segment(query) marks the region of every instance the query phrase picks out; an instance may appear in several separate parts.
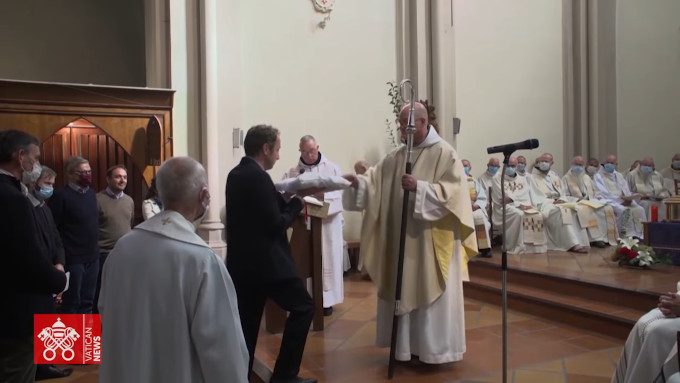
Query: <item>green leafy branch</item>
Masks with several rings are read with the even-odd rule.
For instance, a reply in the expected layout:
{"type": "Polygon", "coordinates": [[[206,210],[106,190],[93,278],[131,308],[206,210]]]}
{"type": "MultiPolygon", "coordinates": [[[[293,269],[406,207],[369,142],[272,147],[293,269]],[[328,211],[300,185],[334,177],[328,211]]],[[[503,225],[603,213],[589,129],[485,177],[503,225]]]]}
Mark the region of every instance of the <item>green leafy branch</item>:
{"type": "Polygon", "coordinates": [[[399,123],[399,114],[402,107],[402,103],[399,86],[396,82],[388,81],[386,84],[389,86],[388,91],[388,95],[390,99],[389,103],[393,108],[394,120],[390,122],[390,118],[385,120],[386,128],[389,138],[390,143],[394,148],[398,147],[401,141],[399,136],[396,133],[397,128],[399,123]],[[393,122],[396,126],[392,127],[393,122]]]}

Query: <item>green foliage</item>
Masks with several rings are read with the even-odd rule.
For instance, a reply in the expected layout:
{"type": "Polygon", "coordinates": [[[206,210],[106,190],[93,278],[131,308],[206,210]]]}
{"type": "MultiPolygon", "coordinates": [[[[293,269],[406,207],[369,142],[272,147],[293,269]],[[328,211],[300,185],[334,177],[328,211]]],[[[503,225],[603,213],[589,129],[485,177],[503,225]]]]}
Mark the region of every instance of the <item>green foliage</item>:
{"type": "Polygon", "coordinates": [[[386,128],[389,138],[390,143],[394,148],[398,147],[401,141],[399,136],[396,132],[398,125],[399,114],[401,110],[402,106],[402,101],[400,93],[399,84],[395,82],[389,81],[386,83],[389,87],[388,90],[389,102],[393,108],[394,120],[390,122],[390,118],[385,120],[386,128]],[[394,122],[394,126],[392,125],[394,122]]]}

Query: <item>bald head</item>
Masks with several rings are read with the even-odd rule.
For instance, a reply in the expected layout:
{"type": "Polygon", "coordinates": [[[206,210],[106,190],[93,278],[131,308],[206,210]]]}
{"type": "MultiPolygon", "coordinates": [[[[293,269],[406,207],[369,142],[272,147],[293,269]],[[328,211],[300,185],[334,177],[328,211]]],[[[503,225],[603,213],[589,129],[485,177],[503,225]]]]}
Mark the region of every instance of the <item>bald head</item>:
{"type": "Polygon", "coordinates": [[[508,161],[508,166],[512,167],[516,167],[517,165],[517,157],[511,156],[508,161]]]}
{"type": "Polygon", "coordinates": [[[680,161],[680,153],[677,153],[673,156],[672,161],[680,161]]]}
{"type": "MultiPolygon", "coordinates": [[[[416,146],[423,142],[427,136],[429,123],[427,110],[424,105],[418,102],[414,102],[413,122],[416,130],[413,137],[413,145],[416,146]]],[[[406,141],[407,134],[408,118],[410,110],[410,103],[402,107],[399,116],[399,129],[402,136],[402,140],[406,141]]]]}
{"type": "Polygon", "coordinates": [[[651,166],[653,169],[655,166],[654,161],[652,157],[645,157],[640,161],[640,165],[647,166],[651,166]]]}
{"type": "Polygon", "coordinates": [[[611,154],[605,157],[605,161],[602,163],[610,163],[616,165],[618,164],[617,157],[614,155],[611,154]]]}
{"type": "Polygon", "coordinates": [[[584,157],[582,156],[575,156],[572,160],[572,165],[585,167],[586,166],[586,162],[584,157]]]}
{"type": "Polygon", "coordinates": [[[493,158],[489,158],[487,165],[488,166],[494,166],[498,167],[500,166],[500,162],[498,158],[497,158],[491,157],[493,158]]]}
{"type": "Polygon", "coordinates": [[[156,185],[159,195],[164,206],[172,210],[178,210],[195,209],[206,197],[202,195],[207,193],[207,176],[204,168],[199,162],[190,157],[173,157],[164,162],[159,169],[156,176],[156,185]]]}

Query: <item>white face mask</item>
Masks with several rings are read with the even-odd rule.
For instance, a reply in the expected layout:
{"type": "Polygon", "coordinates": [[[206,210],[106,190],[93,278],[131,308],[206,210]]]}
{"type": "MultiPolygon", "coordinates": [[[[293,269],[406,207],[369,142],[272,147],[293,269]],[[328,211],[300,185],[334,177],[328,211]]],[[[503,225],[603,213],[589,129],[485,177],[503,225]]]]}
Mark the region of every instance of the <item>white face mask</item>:
{"type": "Polygon", "coordinates": [[[538,166],[540,170],[546,172],[544,171],[549,171],[551,166],[549,162],[542,161],[544,162],[540,162],[538,166]]]}
{"type": "Polygon", "coordinates": [[[597,167],[590,165],[592,166],[587,166],[586,171],[589,175],[595,175],[593,174],[597,173],[598,169],[597,167]]]}
{"type": "Polygon", "coordinates": [[[200,226],[207,215],[210,206],[208,201],[208,203],[203,203],[204,211],[198,218],[193,221],[193,224],[196,230],[197,230],[199,226],[200,226]]]}
{"type": "Polygon", "coordinates": [[[42,172],[42,168],[39,162],[35,162],[31,171],[27,171],[24,169],[22,180],[24,184],[32,183],[36,182],[39,178],[42,172]]]}

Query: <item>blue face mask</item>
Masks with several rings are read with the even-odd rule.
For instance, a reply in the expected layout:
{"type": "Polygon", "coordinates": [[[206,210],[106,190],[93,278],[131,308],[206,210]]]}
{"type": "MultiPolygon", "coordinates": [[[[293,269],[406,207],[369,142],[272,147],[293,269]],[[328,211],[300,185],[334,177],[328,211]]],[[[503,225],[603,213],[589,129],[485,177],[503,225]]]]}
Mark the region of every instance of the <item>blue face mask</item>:
{"type": "Polygon", "coordinates": [[[524,163],[518,163],[517,166],[517,170],[520,171],[524,171],[526,167],[526,164],[524,163]]]}
{"type": "Polygon", "coordinates": [[[675,169],[680,169],[680,160],[674,160],[672,163],[672,167],[675,169]]]}
{"type": "Polygon", "coordinates": [[[549,171],[551,166],[549,162],[547,162],[543,161],[538,164],[538,168],[542,171],[546,172],[549,171]]]}
{"type": "Polygon", "coordinates": [[[464,166],[464,170],[466,175],[469,175],[470,171],[470,167],[468,166],[464,166]]]}
{"type": "Polygon", "coordinates": [[[488,168],[488,172],[493,175],[495,175],[499,169],[499,167],[497,166],[489,166],[488,168]]]}
{"type": "Polygon", "coordinates": [[[610,163],[605,163],[604,166],[605,171],[611,173],[615,171],[616,167],[614,164],[610,163]]]}
{"type": "Polygon", "coordinates": [[[505,169],[505,173],[507,176],[514,177],[516,174],[516,169],[513,167],[506,167],[505,169]]]}
{"type": "Polygon", "coordinates": [[[583,166],[575,165],[571,168],[572,173],[579,175],[583,173],[584,172],[584,168],[583,166]]]}
{"type": "Polygon", "coordinates": [[[640,167],[640,171],[644,174],[649,174],[654,171],[652,166],[647,166],[641,165],[640,167]]]}

